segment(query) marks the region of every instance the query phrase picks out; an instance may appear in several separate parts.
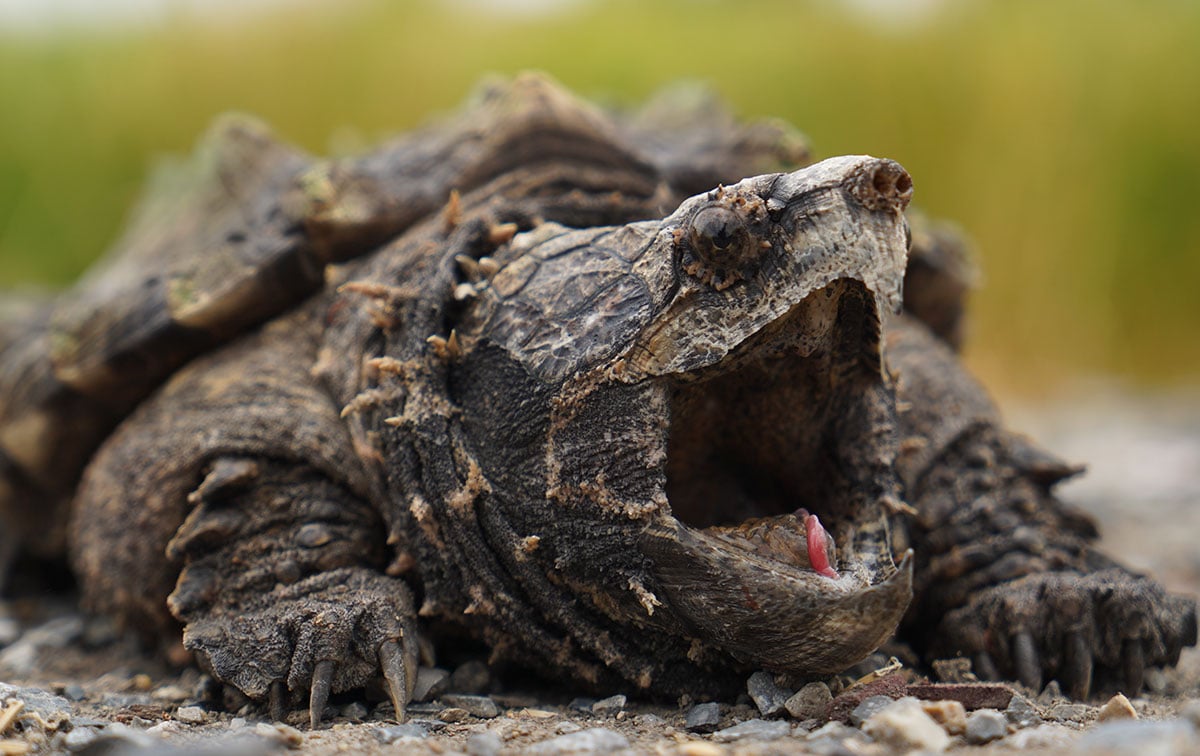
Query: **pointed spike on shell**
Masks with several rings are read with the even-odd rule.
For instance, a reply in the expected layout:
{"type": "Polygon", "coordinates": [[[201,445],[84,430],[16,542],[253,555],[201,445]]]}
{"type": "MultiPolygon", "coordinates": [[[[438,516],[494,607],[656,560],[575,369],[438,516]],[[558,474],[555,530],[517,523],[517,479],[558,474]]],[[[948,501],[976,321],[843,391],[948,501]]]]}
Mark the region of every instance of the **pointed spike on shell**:
{"type": "Polygon", "coordinates": [[[493,246],[497,247],[507,243],[514,237],[518,230],[518,224],[511,222],[492,225],[489,229],[488,234],[488,242],[493,246]]]}
{"type": "Polygon", "coordinates": [[[461,221],[461,197],[458,188],[450,189],[448,200],[443,212],[443,219],[445,227],[445,231],[448,233],[452,231],[458,226],[461,221]]]}
{"type": "Polygon", "coordinates": [[[483,277],[490,280],[500,269],[500,264],[493,258],[485,256],[478,260],[479,268],[483,277]]]}

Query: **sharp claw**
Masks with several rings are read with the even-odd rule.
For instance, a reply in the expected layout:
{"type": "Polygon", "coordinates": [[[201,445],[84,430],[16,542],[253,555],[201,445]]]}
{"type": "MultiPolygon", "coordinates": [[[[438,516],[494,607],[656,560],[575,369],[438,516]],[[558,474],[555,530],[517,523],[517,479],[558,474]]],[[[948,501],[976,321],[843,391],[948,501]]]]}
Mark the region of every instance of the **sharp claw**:
{"type": "Polygon", "coordinates": [[[1122,661],[1122,669],[1127,696],[1135,696],[1140,692],[1143,684],[1145,667],[1144,650],[1141,640],[1137,638],[1125,639],[1123,646],[1122,661]]]}
{"type": "Polygon", "coordinates": [[[410,697],[409,676],[415,678],[415,670],[410,674],[403,654],[398,643],[392,639],[381,643],[378,654],[381,668],[395,712],[396,721],[403,723],[406,717],[406,705],[410,697]]]}
{"type": "Polygon", "coordinates": [[[994,681],[1000,679],[1000,677],[991,656],[985,652],[981,651],[974,655],[973,662],[973,668],[977,677],[981,680],[986,681],[994,681]]]}
{"type": "Polygon", "coordinates": [[[283,722],[287,712],[285,704],[285,690],[283,680],[277,680],[271,683],[269,694],[269,712],[272,719],[277,722],[283,722]]]}
{"type": "Polygon", "coordinates": [[[1029,631],[1023,630],[1014,635],[1012,641],[1012,651],[1015,668],[1018,679],[1022,684],[1036,692],[1041,690],[1042,680],[1042,674],[1033,639],[1029,631]]]}
{"type": "Polygon", "coordinates": [[[330,693],[334,668],[332,660],[322,660],[315,666],[312,678],[309,707],[310,721],[310,728],[314,730],[318,729],[330,693]]]}
{"type": "Polygon", "coordinates": [[[1067,634],[1064,651],[1064,662],[1063,669],[1068,691],[1072,698],[1079,700],[1087,700],[1090,693],[1093,669],[1093,659],[1084,635],[1080,631],[1076,630],[1067,634]]]}

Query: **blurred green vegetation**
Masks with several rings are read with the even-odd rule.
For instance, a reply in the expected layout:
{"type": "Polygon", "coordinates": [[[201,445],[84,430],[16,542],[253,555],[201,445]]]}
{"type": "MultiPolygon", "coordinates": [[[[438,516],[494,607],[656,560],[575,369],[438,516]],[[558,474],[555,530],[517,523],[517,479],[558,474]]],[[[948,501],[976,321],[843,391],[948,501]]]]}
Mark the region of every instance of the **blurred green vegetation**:
{"type": "Polygon", "coordinates": [[[0,35],[0,288],[31,282],[58,286],[71,280],[113,240],[155,156],[188,150],[215,114],[232,109],[256,113],[271,122],[283,137],[319,153],[361,145],[456,106],[483,73],[543,68],[583,95],[629,105],[679,77],[709,81],[742,116],[780,116],[803,128],[821,156],[860,151],[899,159],[914,175],[918,206],[961,225],[976,242],[985,279],[974,299],[970,360],[991,381],[1011,391],[1038,392],[1076,374],[1106,373],[1153,385],[1192,383],[1200,373],[1200,208],[1200,5],[1186,0],[948,2],[933,14],[888,25],[839,3],[784,0],[593,2],[535,16],[490,13],[473,4],[378,1],[292,7],[216,20],[182,16],[150,26],[0,35]]]}

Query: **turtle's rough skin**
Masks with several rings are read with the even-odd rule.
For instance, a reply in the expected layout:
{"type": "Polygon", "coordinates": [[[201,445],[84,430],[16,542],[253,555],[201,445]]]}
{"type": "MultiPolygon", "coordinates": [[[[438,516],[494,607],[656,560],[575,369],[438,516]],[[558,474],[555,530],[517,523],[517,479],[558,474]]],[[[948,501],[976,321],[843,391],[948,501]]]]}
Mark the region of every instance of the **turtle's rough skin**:
{"type": "Polygon", "coordinates": [[[1195,604],[1095,553],[1092,521],[1054,498],[1053,483],[1077,471],[1002,426],[987,397],[956,360],[967,270],[951,236],[904,220],[912,181],[896,162],[857,155],[811,164],[796,132],[772,121],[739,126],[709,102],[665,99],[633,117],[613,117],[582,103],[541,76],[487,86],[462,115],[352,159],[320,163],[276,142],[253,121],[224,121],[182,180],[162,181],[108,262],[58,299],[13,303],[0,326],[0,550],[70,555],[89,609],[114,614],[162,644],[178,638],[215,677],[281,713],[307,697],[314,726],[329,694],[384,678],[400,717],[412,690],[421,644],[470,633],[492,647],[493,658],[600,687],[625,679],[647,695],[717,695],[758,667],[801,676],[837,672],[860,660],[895,633],[928,658],[966,654],[983,676],[1062,681],[1079,697],[1110,683],[1138,691],[1146,666],[1174,664],[1196,637],[1195,604]]]}

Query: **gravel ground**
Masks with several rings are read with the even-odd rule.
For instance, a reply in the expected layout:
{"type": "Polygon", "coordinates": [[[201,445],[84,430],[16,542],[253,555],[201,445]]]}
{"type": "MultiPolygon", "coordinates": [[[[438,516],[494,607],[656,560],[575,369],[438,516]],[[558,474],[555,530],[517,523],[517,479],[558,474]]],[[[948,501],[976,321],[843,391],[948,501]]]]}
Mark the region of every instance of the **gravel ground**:
{"type": "MultiPolygon", "coordinates": [[[[572,698],[570,692],[504,687],[480,662],[469,662],[454,670],[422,672],[426,702],[414,705],[404,726],[390,721],[391,705],[351,697],[332,700],[323,730],[308,732],[305,711],[291,712],[287,724],[267,723],[259,710],[225,701],[210,680],[194,670],[176,672],[145,656],[106,621],[83,618],[65,598],[30,598],[0,604],[0,754],[67,752],[87,754],[156,753],[260,753],[273,750],[303,753],[603,753],[616,752],[709,755],[774,753],[885,754],[903,751],[997,753],[1187,754],[1200,752],[1200,651],[1189,649],[1176,670],[1148,672],[1149,693],[1131,700],[1066,701],[1052,686],[1042,693],[995,685],[925,685],[919,676],[904,668],[854,686],[848,677],[793,690],[760,673],[748,680],[747,693],[735,701],[664,706],[626,700],[619,690],[601,700],[572,698]]],[[[1010,407],[1011,420],[1072,461],[1088,461],[1092,473],[1063,487],[1062,495],[1095,513],[1101,522],[1107,549],[1135,567],[1152,571],[1175,591],[1200,595],[1200,395],[1134,399],[1127,395],[1087,390],[1091,399],[1046,407],[1010,407]]]]}

